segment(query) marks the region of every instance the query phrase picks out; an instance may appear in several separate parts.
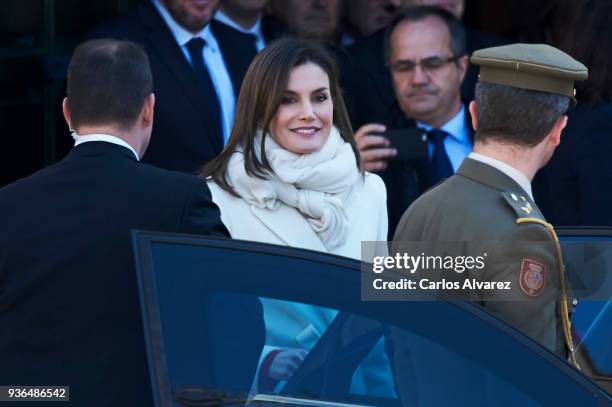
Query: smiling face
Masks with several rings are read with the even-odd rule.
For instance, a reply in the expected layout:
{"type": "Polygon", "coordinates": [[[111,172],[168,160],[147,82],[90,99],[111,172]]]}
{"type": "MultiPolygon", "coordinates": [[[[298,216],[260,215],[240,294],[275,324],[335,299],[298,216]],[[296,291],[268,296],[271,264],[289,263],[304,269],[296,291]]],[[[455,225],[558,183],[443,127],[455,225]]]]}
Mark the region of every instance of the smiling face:
{"type": "Polygon", "coordinates": [[[203,29],[211,19],[219,5],[219,0],[160,0],[175,21],[190,32],[195,33],[203,29]]]}
{"type": "Polygon", "coordinates": [[[270,124],[270,134],[276,143],[287,150],[297,154],[306,154],[321,150],[329,135],[333,121],[333,104],[330,93],[330,85],[328,76],[324,70],[316,64],[308,62],[293,68],[288,79],[287,88],[283,94],[280,104],[270,124]]]}

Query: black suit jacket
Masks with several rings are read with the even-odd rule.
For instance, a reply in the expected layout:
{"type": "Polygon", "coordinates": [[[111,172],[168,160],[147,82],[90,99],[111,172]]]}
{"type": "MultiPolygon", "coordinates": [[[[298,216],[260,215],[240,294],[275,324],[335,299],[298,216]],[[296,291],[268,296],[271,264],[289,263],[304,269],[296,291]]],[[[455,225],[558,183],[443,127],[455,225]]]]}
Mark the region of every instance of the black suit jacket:
{"type": "MultiPolygon", "coordinates": [[[[347,49],[348,55],[340,55],[340,64],[342,72],[342,85],[344,94],[351,117],[352,126],[356,129],[367,123],[384,123],[396,102],[390,73],[386,63],[384,46],[385,28],[357,42],[347,49]]],[[[505,40],[490,34],[466,28],[466,42],[468,55],[476,50],[504,44],[505,40]]],[[[462,99],[468,102],[474,99],[474,90],[478,76],[478,67],[470,64],[461,88],[462,99]]]]}
{"type": "MultiPolygon", "coordinates": [[[[0,342],[0,383],[20,385],[70,385],[71,406],[151,406],[152,400],[130,231],[136,229],[227,236],[227,231],[221,222],[219,210],[211,201],[210,191],[202,180],[190,175],[163,170],[137,161],[131,151],[123,147],[104,142],[87,142],[74,148],[64,160],[33,175],[0,189],[0,342]]],[[[263,322],[256,320],[261,311],[254,306],[253,324],[260,324],[263,344],[263,322]]],[[[253,360],[253,372],[257,362],[258,353],[253,360]]]]}
{"type": "MultiPolygon", "coordinates": [[[[142,160],[163,168],[191,173],[195,173],[201,166],[214,158],[222,151],[223,143],[221,118],[211,114],[214,104],[218,104],[218,97],[214,91],[206,94],[199,85],[196,75],[163,19],[156,10],[151,1],[145,0],[131,13],[96,29],[88,34],[88,38],[113,38],[132,41],[143,45],[149,56],[154,80],[154,90],[156,97],[154,128],[150,145],[142,160]]],[[[245,73],[255,52],[245,35],[218,22],[212,21],[211,29],[219,44],[234,90],[234,94],[238,94],[245,73]]]]}

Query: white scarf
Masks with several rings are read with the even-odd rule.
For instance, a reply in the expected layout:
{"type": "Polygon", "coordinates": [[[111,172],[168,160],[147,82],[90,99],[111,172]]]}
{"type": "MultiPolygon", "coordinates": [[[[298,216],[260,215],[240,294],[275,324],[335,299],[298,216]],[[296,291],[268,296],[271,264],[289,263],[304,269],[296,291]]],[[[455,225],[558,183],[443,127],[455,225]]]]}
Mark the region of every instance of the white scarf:
{"type": "MultiPolygon", "coordinates": [[[[267,174],[267,179],[262,179],[246,174],[243,151],[239,150],[232,155],[228,164],[227,177],[230,185],[236,193],[250,204],[262,209],[275,210],[283,203],[295,208],[302,213],[328,250],[346,243],[348,231],[348,218],[343,205],[355,184],[359,182],[360,176],[356,163],[355,156],[350,144],[344,141],[335,127],[333,127],[323,147],[318,151],[308,154],[296,154],[285,149],[279,145],[268,135],[265,140],[265,154],[274,173],[267,174]]],[[[260,129],[256,135],[254,147],[258,158],[261,150],[262,133],[260,129]]]]}

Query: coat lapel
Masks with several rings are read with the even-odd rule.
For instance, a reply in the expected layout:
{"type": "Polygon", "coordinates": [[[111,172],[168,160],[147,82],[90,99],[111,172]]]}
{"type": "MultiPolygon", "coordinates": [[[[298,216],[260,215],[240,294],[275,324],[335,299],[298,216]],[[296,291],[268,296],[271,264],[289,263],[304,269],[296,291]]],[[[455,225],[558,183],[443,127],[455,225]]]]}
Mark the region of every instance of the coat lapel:
{"type": "Polygon", "coordinates": [[[287,246],[304,248],[317,251],[324,252],[328,251],[318,236],[314,231],[306,219],[295,209],[283,204],[277,210],[261,209],[251,205],[251,212],[274,234],[287,246]]]}

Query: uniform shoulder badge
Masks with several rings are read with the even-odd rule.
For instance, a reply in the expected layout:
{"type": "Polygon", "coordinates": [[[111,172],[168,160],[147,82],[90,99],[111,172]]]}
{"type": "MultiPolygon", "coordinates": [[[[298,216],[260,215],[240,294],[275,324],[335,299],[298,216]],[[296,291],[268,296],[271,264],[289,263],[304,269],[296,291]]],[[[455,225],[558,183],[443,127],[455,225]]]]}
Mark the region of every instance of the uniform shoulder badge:
{"type": "Polygon", "coordinates": [[[519,287],[528,297],[537,297],[542,293],[545,287],[547,270],[545,265],[543,264],[528,258],[524,258],[521,264],[521,268],[519,278],[519,287]]]}
{"type": "Polygon", "coordinates": [[[518,194],[510,192],[502,192],[502,195],[511,208],[515,211],[518,217],[531,217],[534,211],[532,204],[530,202],[525,196],[518,194]]]}

